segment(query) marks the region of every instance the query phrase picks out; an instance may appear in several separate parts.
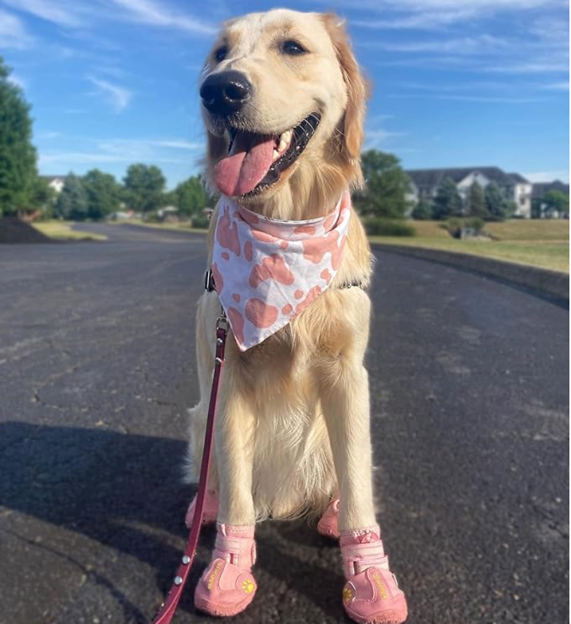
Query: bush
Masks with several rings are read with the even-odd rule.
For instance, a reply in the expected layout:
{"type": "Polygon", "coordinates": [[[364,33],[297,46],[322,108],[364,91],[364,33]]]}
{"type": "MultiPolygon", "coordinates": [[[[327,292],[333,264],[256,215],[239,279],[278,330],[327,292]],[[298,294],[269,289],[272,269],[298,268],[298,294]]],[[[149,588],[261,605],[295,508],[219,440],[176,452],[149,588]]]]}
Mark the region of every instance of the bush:
{"type": "Polygon", "coordinates": [[[433,212],[432,208],[431,203],[423,199],[415,206],[411,214],[411,217],[416,220],[429,220],[433,218],[433,212]]]}
{"type": "Polygon", "coordinates": [[[143,221],[149,223],[161,223],[163,220],[158,214],[157,212],[151,212],[144,215],[143,216],[143,221]]]}
{"type": "Polygon", "coordinates": [[[205,215],[197,215],[192,217],[191,222],[191,227],[194,228],[204,229],[208,229],[210,224],[210,219],[205,215]]]}
{"type": "Polygon", "coordinates": [[[482,231],[485,225],[484,220],[478,217],[474,217],[462,218],[454,217],[446,220],[443,227],[455,238],[460,238],[461,230],[465,228],[473,229],[477,234],[482,231]]]}
{"type": "Polygon", "coordinates": [[[370,217],[363,220],[363,224],[368,235],[393,236],[408,237],[415,236],[416,232],[412,226],[402,220],[393,220],[375,217],[370,217]]]}

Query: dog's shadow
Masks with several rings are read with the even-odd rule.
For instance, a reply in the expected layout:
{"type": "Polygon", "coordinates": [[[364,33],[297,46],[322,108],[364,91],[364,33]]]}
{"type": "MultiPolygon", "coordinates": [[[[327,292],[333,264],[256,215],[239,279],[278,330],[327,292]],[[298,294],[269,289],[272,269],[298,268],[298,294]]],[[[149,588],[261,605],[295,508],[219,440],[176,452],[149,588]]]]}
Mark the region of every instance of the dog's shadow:
{"type": "MultiPolygon", "coordinates": [[[[182,440],[119,433],[113,430],[42,426],[16,422],[0,423],[0,504],[6,508],[86,536],[146,564],[156,571],[157,597],[126,596],[112,585],[108,587],[124,611],[126,621],[146,622],[143,613],[158,606],[155,602],[168,591],[187,534],[183,521],[187,505],[194,492],[193,487],[183,485],[181,466],[186,447],[182,440]]],[[[340,565],[328,565],[324,561],[340,559],[338,552],[305,523],[278,523],[266,522],[257,531],[259,576],[269,575],[312,602],[329,619],[344,621],[339,598],[343,581],[340,565]]],[[[214,529],[208,527],[203,534],[196,562],[181,607],[193,613],[192,590],[208,561],[215,534],[214,529]]],[[[258,600],[264,599],[264,585],[260,583],[258,600]]],[[[108,584],[101,571],[96,571],[102,584],[108,584]]]]}

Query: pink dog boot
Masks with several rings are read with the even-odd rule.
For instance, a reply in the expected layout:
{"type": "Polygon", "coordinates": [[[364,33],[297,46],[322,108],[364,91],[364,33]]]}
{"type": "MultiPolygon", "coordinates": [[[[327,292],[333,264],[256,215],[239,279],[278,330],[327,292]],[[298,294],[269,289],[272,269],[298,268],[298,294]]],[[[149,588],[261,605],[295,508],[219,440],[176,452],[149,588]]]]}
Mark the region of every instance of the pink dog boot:
{"type": "Polygon", "coordinates": [[[319,522],[317,526],[317,530],[321,535],[335,539],[340,537],[338,526],[339,503],[339,499],[335,497],[329,504],[319,522]]]}
{"type": "Polygon", "coordinates": [[[212,562],[204,573],[198,584],[195,594],[195,606],[199,610],[215,616],[233,616],[241,612],[252,602],[257,586],[250,570],[255,561],[256,553],[254,538],[254,526],[231,526],[223,524],[218,524],[218,530],[212,562]]]}
{"type": "Polygon", "coordinates": [[[360,624],[401,624],[407,619],[407,606],[404,593],[399,588],[395,577],[389,570],[388,559],[384,553],[378,525],[357,531],[342,531],[340,541],[345,573],[347,582],[343,590],[343,605],[349,617],[360,624]]]}
{"type": "MultiPolygon", "coordinates": [[[[216,522],[218,513],[218,500],[217,493],[211,490],[206,490],[203,514],[202,525],[210,524],[216,522]]],[[[196,496],[190,504],[186,514],[185,523],[187,528],[191,529],[196,503],[196,496]]]]}

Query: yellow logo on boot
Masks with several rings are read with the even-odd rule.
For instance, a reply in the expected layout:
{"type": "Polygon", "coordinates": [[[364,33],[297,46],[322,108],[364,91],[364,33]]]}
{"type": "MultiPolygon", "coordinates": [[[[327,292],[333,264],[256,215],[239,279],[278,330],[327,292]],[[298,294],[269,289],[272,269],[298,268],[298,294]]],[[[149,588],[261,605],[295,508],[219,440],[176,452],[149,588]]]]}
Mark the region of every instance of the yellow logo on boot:
{"type": "Polygon", "coordinates": [[[209,590],[212,590],[213,585],[216,578],[220,572],[222,567],[223,563],[222,561],[218,561],[211,575],[209,576],[207,586],[209,590]]]}
{"type": "Polygon", "coordinates": [[[248,578],[243,581],[242,586],[243,591],[248,594],[252,593],[254,590],[255,586],[252,580],[248,578]]]}
{"type": "Polygon", "coordinates": [[[371,575],[373,580],[377,586],[379,592],[382,599],[387,599],[387,590],[379,572],[375,570],[371,575]]]}

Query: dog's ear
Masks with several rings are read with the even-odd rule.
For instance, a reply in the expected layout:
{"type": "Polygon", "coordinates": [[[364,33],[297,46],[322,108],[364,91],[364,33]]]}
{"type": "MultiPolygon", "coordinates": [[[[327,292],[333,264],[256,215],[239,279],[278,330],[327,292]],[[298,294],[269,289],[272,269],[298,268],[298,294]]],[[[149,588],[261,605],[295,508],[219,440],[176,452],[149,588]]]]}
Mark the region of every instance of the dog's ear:
{"type": "Polygon", "coordinates": [[[346,85],[348,97],[348,101],[343,120],[344,149],[348,160],[359,159],[364,137],[364,129],[366,105],[366,100],[369,94],[368,84],[364,78],[352,50],[348,36],[345,29],[343,20],[333,13],[328,13],[323,15],[324,22],[336,52],[338,60],[346,85]]]}

